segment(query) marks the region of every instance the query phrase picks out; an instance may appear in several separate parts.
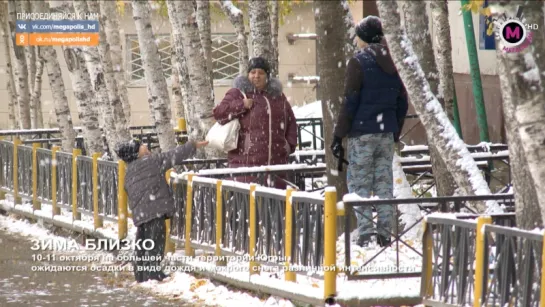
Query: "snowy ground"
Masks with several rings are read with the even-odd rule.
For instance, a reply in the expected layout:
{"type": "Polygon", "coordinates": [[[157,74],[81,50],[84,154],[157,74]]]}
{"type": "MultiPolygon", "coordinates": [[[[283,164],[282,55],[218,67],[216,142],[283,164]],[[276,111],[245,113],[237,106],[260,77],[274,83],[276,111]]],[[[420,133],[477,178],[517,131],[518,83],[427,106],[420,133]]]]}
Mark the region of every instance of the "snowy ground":
{"type": "MultiPolygon", "coordinates": [[[[138,285],[134,282],[131,286],[139,289],[148,291],[157,295],[182,299],[209,305],[234,306],[293,306],[290,301],[270,297],[266,300],[251,295],[247,293],[234,291],[205,278],[199,278],[183,272],[174,272],[170,278],[160,283],[151,281],[138,285]]],[[[230,262],[227,269],[217,270],[215,274],[265,287],[271,287],[292,293],[318,298],[323,297],[323,280],[309,274],[297,274],[296,284],[285,281],[283,271],[273,272],[263,272],[251,276],[248,271],[249,264],[242,262],[230,262]]],[[[418,297],[420,289],[420,278],[411,278],[357,281],[347,281],[345,274],[339,274],[337,281],[338,298],[343,299],[357,298],[362,299],[403,297],[418,297]]],[[[7,227],[9,231],[21,232],[34,236],[49,238],[53,236],[45,228],[25,221],[17,221],[1,216],[0,225],[7,227]]],[[[396,262],[396,251],[395,246],[389,248],[366,267],[365,272],[376,273],[392,270],[396,262]]],[[[399,253],[401,266],[410,271],[420,271],[422,260],[415,252],[400,244],[399,253]]],[[[355,245],[351,245],[351,265],[360,266],[380,251],[380,247],[361,248],[355,245]]],[[[201,270],[213,270],[214,264],[195,260],[189,260],[183,257],[183,252],[179,250],[171,258],[176,259],[184,258],[184,262],[201,270]]],[[[337,262],[338,266],[344,266],[344,236],[341,234],[337,243],[337,262]]],[[[103,233],[117,238],[117,225],[105,223],[103,233]]],[[[34,214],[51,217],[49,206],[42,204],[42,211],[34,214]]],[[[26,211],[31,211],[31,204],[25,204],[17,207],[26,211]]],[[[92,229],[92,220],[82,218],[82,222],[92,229]]],[[[418,242],[408,242],[417,250],[422,250],[418,242]]],[[[63,214],[66,221],[71,220],[70,212],[63,214]]],[[[323,275],[323,269],[317,268],[316,275],[323,275]]],[[[135,228],[131,227],[129,232],[134,234],[135,228]]],[[[0,201],[10,206],[14,205],[5,201],[0,201]]]]}

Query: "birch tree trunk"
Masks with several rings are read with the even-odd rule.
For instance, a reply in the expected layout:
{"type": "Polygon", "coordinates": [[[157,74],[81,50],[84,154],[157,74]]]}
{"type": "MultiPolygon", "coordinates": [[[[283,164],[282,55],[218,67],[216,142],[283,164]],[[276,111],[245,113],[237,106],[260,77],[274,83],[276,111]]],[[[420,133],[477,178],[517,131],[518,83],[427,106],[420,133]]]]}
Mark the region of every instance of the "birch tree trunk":
{"type": "MultiPolygon", "coordinates": [[[[75,145],[76,133],[74,129],[69,104],[65,92],[64,82],[62,76],[62,71],[58,59],[56,51],[52,46],[40,46],[40,54],[43,58],[48,77],[53,100],[57,124],[58,124],[61,134],[61,147],[63,152],[71,152],[75,145]]],[[[40,13],[50,12],[49,4],[44,1],[38,1],[34,3],[37,12],[40,13]]]]}
{"type": "MultiPolygon", "coordinates": [[[[29,101],[29,109],[30,113],[31,129],[35,129],[39,127],[37,125],[38,117],[38,112],[42,112],[37,107],[34,100],[32,99],[34,91],[34,87],[36,75],[37,68],[36,57],[36,50],[38,47],[27,45],[24,48],[26,58],[26,62],[28,73],[28,86],[30,98],[29,101]]],[[[20,1],[22,12],[32,12],[31,3],[27,0],[20,1]]]]}
{"type": "MultiPolygon", "coordinates": [[[[117,135],[113,110],[109,100],[108,92],[106,87],[102,65],[100,62],[100,56],[97,47],[83,47],[83,55],[89,74],[94,92],[96,103],[101,116],[99,115],[99,126],[101,126],[103,131],[103,135],[106,140],[107,147],[104,151],[109,153],[111,157],[115,157],[114,149],[118,141],[121,140],[119,135],[117,135]]],[[[73,3],[74,8],[77,14],[82,15],[88,13],[89,10],[85,1],[74,0],[73,3]]]]}
{"type": "Polygon", "coordinates": [[[434,37],[436,46],[435,51],[435,57],[438,69],[439,83],[438,94],[442,99],[447,116],[451,122],[454,122],[454,100],[455,86],[452,59],[452,52],[451,35],[449,21],[448,2],[444,0],[430,2],[434,32],[434,37]]]}
{"type": "MultiPolygon", "coordinates": [[[[382,21],[391,54],[402,79],[407,89],[408,94],[423,125],[426,129],[426,133],[430,143],[435,144],[440,154],[461,191],[465,195],[476,195],[491,194],[490,190],[480,171],[463,141],[459,138],[454,127],[448,119],[435,95],[430,90],[430,86],[414,51],[412,43],[407,38],[400,26],[400,18],[397,8],[397,3],[392,1],[377,1],[377,5],[382,21]]],[[[479,212],[500,212],[504,211],[494,202],[468,204],[479,212]]]]}
{"type": "Polygon", "coordinates": [[[32,87],[31,95],[30,108],[35,110],[34,115],[36,116],[32,117],[32,113],[31,111],[32,128],[43,128],[43,111],[41,105],[41,101],[42,85],[44,68],[45,62],[44,58],[40,54],[41,50],[40,47],[36,47],[36,59],[37,57],[36,66],[36,70],[32,87]]]}
{"type": "Polygon", "coordinates": [[[65,88],[61,70],[55,49],[50,46],[41,46],[41,53],[45,61],[45,65],[53,98],[57,123],[61,132],[62,137],[61,144],[62,150],[65,152],[71,152],[74,147],[76,134],[73,125],[68,100],[65,94],[65,88]]]}
{"type": "Polygon", "coordinates": [[[253,56],[257,57],[258,56],[265,58],[270,63],[272,59],[271,27],[267,4],[267,1],[261,0],[248,0],[248,7],[250,23],[250,33],[252,41],[253,56]]]}
{"type": "MultiPolygon", "coordinates": [[[[190,1],[166,1],[176,7],[178,21],[173,26],[180,26],[183,28],[176,30],[182,34],[182,43],[186,60],[189,77],[191,85],[191,101],[188,101],[188,105],[193,105],[190,110],[192,113],[187,117],[191,118],[193,123],[190,139],[205,140],[206,134],[215,122],[213,118],[214,99],[210,81],[210,76],[206,70],[206,63],[201,46],[198,26],[195,17],[193,3],[190,1]]],[[[223,154],[210,148],[206,148],[206,154],[207,158],[218,157],[223,154]]]]}
{"type": "Polygon", "coordinates": [[[179,64],[176,53],[175,46],[176,42],[172,33],[171,34],[171,46],[173,46],[171,50],[171,61],[172,65],[171,84],[172,89],[173,105],[172,109],[175,110],[176,119],[185,118],[185,103],[182,93],[180,82],[180,76],[178,68],[179,64]]]}
{"type": "MultiPolygon", "coordinates": [[[[497,48],[498,66],[498,75],[502,92],[503,112],[505,120],[505,127],[508,143],[510,167],[514,189],[515,207],[517,226],[523,229],[530,229],[543,226],[542,214],[537,196],[536,186],[532,178],[520,136],[518,132],[519,126],[515,114],[515,107],[513,90],[509,76],[509,64],[506,58],[502,54],[501,48],[497,48]]],[[[502,43],[497,40],[498,46],[502,43]]]]}
{"type": "Polygon", "coordinates": [[[123,53],[120,35],[119,17],[117,12],[116,1],[100,1],[100,8],[101,16],[104,17],[104,30],[107,41],[110,47],[110,52],[113,69],[117,84],[118,93],[127,123],[130,125],[131,119],[131,108],[125,80],[125,74],[123,62],[123,53]]]}
{"type": "Polygon", "coordinates": [[[239,51],[239,74],[242,75],[246,74],[248,65],[249,58],[249,54],[247,38],[245,30],[244,20],[242,11],[235,6],[231,1],[221,1],[221,7],[223,11],[228,18],[235,29],[237,36],[237,40],[239,51]]]}
{"type": "MultiPolygon", "coordinates": [[[[536,61],[537,56],[544,52],[536,47],[543,46],[543,36],[539,33],[533,37],[532,45],[522,52],[510,53],[501,52],[505,46],[502,41],[496,39],[499,67],[502,74],[500,78],[506,125],[510,129],[507,134],[514,142],[509,144],[510,156],[515,164],[511,166],[514,176],[517,200],[517,227],[521,221],[523,227],[533,228],[540,222],[539,227],[543,226],[545,218],[545,166],[543,162],[545,158],[545,96],[543,88],[542,78],[537,62],[545,61],[543,57],[536,61]],[[537,210],[533,196],[534,189],[540,206],[541,216],[541,221],[536,217],[531,215],[537,210]]],[[[494,7],[495,11],[516,10],[515,5],[506,2],[494,7]]],[[[534,20],[540,27],[544,26],[543,9],[541,11],[541,19],[534,20]]]]}
{"type": "Polygon", "coordinates": [[[13,0],[8,0],[8,8],[9,26],[12,39],[12,47],[14,51],[15,59],[14,75],[19,111],[19,127],[23,129],[31,129],[30,108],[30,96],[28,79],[29,77],[26,63],[24,47],[16,45],[16,12],[21,12],[21,2],[16,2],[13,0]]]}
{"type": "MultiPolygon", "coordinates": [[[[110,136],[115,140],[113,143],[117,144],[117,142],[130,140],[131,136],[128,127],[127,119],[126,119],[119,94],[116,77],[116,73],[113,68],[111,57],[111,50],[106,38],[105,30],[105,17],[101,13],[99,20],[99,38],[98,53],[100,57],[100,62],[102,69],[102,74],[107,92],[109,102],[113,116],[113,121],[115,128],[115,133],[111,133],[110,136]]],[[[100,13],[99,3],[94,1],[87,1],[89,12],[94,13],[100,13]]],[[[111,149],[111,153],[115,155],[115,153],[111,149]]]]}
{"type": "Polygon", "coordinates": [[[171,24],[172,32],[171,36],[174,43],[172,46],[175,54],[175,61],[172,65],[178,70],[179,86],[181,90],[181,94],[183,106],[177,110],[183,110],[186,119],[187,131],[192,131],[192,128],[198,123],[192,119],[193,109],[192,101],[190,99],[190,94],[192,93],[190,80],[189,77],[185,53],[183,45],[182,35],[182,26],[181,21],[178,15],[178,8],[172,1],[167,1],[167,5],[169,17],[171,24]]]}
{"type": "Polygon", "coordinates": [[[175,137],[172,122],[171,124],[170,100],[167,83],[162,70],[161,59],[153,32],[151,23],[150,12],[151,9],[148,0],[132,0],[133,14],[133,18],[135,22],[139,43],[141,56],[145,74],[145,77],[149,87],[149,100],[150,105],[153,109],[153,116],[160,146],[163,152],[176,148],[175,137]]]}
{"type": "Polygon", "coordinates": [[[83,127],[83,134],[86,151],[89,155],[93,153],[99,153],[103,152],[102,138],[98,120],[98,107],[93,90],[89,73],[84,59],[83,52],[78,48],[68,48],[63,48],[65,58],[72,83],[72,87],[76,101],[79,118],[83,127]]]}
{"type": "Polygon", "coordinates": [[[347,0],[342,0],[341,3],[343,10],[344,17],[343,20],[343,24],[345,28],[345,35],[346,39],[344,49],[346,62],[353,57],[358,48],[356,40],[355,23],[352,15],[350,9],[349,4],[347,0]]]}
{"type": "Polygon", "coordinates": [[[270,12],[271,34],[271,62],[270,60],[271,66],[271,76],[278,78],[279,74],[279,50],[278,43],[279,21],[279,1],[270,1],[270,12]]]}
{"type": "MultiPolygon", "coordinates": [[[[334,127],[334,121],[338,116],[343,105],[344,95],[344,85],[346,64],[343,49],[346,43],[345,28],[339,25],[343,24],[343,9],[339,2],[335,1],[315,1],[315,20],[317,39],[316,45],[317,49],[317,61],[318,73],[320,80],[317,90],[317,96],[321,100],[324,126],[324,130],[326,149],[332,143],[332,139],[334,127]]],[[[341,200],[343,195],[347,193],[346,176],[346,168],[343,168],[343,172],[339,173],[337,169],[338,162],[329,149],[326,152],[326,160],[328,184],[336,186],[338,198],[341,200]]]]}
{"type": "Polygon", "coordinates": [[[201,42],[202,47],[204,52],[204,56],[206,60],[206,67],[210,76],[211,87],[213,88],[213,68],[212,49],[211,26],[210,3],[208,0],[197,0],[197,22],[199,30],[201,42]]]}
{"type": "Polygon", "coordinates": [[[8,129],[17,129],[17,121],[15,109],[17,100],[17,97],[15,91],[15,84],[11,60],[10,37],[8,30],[7,24],[7,7],[5,3],[0,3],[0,25],[2,32],[4,47],[4,51],[6,62],[6,72],[8,75],[7,79],[8,101],[8,129]]]}
{"type": "MultiPolygon", "coordinates": [[[[426,2],[422,0],[415,0],[413,1],[403,1],[402,7],[405,14],[405,26],[409,40],[413,42],[418,42],[418,44],[413,45],[413,49],[417,58],[420,60],[420,65],[429,84],[431,92],[438,98],[442,105],[442,93],[439,89],[440,84],[439,75],[435,61],[434,54],[428,51],[433,50],[429,26],[428,16],[426,13],[426,2]]],[[[432,140],[428,140],[432,169],[437,188],[438,196],[450,196],[454,195],[456,188],[455,182],[448,170],[438,151],[437,146],[432,140]]],[[[450,53],[452,50],[438,50],[438,52],[446,53],[450,53]]],[[[442,38],[442,40],[450,39],[450,35],[446,38],[442,38]]]]}

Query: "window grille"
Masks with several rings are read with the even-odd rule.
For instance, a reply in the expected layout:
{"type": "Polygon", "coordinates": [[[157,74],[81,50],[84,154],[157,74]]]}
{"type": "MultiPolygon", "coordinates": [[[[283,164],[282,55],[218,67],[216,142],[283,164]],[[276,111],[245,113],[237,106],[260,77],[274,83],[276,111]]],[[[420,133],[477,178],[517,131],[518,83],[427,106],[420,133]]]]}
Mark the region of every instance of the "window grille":
{"type": "MultiPolygon", "coordinates": [[[[237,41],[237,35],[232,33],[214,33],[212,36],[212,48],[213,74],[215,85],[229,84],[239,73],[238,58],[240,53],[237,41]]],[[[140,52],[138,39],[137,35],[126,35],[127,51],[127,77],[129,86],[145,86],[145,78],[144,69],[140,52]]],[[[166,79],[169,83],[172,72],[171,53],[171,46],[170,35],[155,35],[159,49],[163,71],[166,79]]]]}

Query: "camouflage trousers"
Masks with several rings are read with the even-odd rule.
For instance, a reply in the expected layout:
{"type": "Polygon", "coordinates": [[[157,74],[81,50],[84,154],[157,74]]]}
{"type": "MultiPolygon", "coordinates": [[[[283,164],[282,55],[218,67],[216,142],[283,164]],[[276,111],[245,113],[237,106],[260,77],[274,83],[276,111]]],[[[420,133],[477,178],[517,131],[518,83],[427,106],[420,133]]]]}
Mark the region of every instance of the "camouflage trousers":
{"type": "MultiPolygon", "coordinates": [[[[392,133],[381,133],[377,134],[368,134],[348,139],[348,157],[349,165],[347,171],[347,182],[349,193],[354,193],[363,198],[368,198],[372,196],[377,196],[381,199],[393,198],[393,172],[392,167],[394,151],[394,142],[392,133]]],[[[394,209],[393,205],[377,205],[376,209],[378,217],[377,226],[377,232],[378,234],[389,238],[392,231],[392,225],[394,213],[394,209]]],[[[359,236],[368,236],[373,233],[372,210],[370,206],[354,207],[358,223],[358,228],[359,236]]]]}

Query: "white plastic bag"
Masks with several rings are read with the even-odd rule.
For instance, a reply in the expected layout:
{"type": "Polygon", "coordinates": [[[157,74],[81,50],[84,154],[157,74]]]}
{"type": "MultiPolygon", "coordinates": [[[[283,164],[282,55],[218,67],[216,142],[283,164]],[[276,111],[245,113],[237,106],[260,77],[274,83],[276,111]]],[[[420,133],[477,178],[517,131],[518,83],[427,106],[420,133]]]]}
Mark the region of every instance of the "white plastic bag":
{"type": "MultiPolygon", "coordinates": [[[[240,121],[236,118],[223,125],[216,122],[209,131],[205,140],[209,142],[207,146],[216,149],[221,150],[226,153],[237,148],[238,146],[238,141],[240,126],[240,121]]],[[[240,91],[244,98],[247,98],[244,92],[240,91]]]]}
{"type": "Polygon", "coordinates": [[[212,148],[221,150],[225,152],[228,152],[237,148],[238,144],[238,140],[240,127],[239,119],[234,119],[224,125],[220,125],[217,121],[207,133],[206,140],[210,143],[206,146],[212,148]]]}

